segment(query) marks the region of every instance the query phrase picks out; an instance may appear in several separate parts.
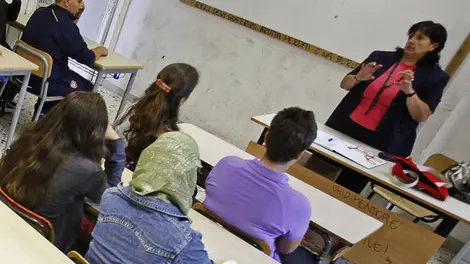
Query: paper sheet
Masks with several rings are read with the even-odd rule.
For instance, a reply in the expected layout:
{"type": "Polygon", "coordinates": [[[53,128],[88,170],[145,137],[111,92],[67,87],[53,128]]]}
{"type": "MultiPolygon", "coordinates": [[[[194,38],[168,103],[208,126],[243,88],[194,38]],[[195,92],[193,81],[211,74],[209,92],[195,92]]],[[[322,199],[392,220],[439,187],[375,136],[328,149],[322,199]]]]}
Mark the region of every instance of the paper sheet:
{"type": "Polygon", "coordinates": [[[364,167],[368,169],[371,169],[386,163],[385,161],[374,155],[365,151],[363,147],[354,145],[348,142],[333,136],[323,131],[318,130],[317,137],[314,143],[319,145],[330,150],[339,154],[364,167]]]}

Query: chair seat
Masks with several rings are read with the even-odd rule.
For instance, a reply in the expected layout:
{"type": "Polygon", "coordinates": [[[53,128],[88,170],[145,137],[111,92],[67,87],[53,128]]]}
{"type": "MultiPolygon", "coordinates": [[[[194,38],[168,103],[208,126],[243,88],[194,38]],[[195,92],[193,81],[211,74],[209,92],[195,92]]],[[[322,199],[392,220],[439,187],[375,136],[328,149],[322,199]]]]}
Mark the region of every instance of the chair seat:
{"type": "Polygon", "coordinates": [[[416,218],[433,217],[437,216],[437,214],[414,203],[398,195],[383,188],[379,186],[373,186],[374,192],[402,210],[416,218]]]}

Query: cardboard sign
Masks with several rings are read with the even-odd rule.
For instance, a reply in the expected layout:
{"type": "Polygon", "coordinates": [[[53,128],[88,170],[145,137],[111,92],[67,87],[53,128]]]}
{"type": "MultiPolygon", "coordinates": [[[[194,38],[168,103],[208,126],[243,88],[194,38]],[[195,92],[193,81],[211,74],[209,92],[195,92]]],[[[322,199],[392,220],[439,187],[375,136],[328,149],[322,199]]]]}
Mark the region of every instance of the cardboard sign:
{"type": "MultiPolygon", "coordinates": [[[[344,256],[348,260],[361,264],[425,264],[438,250],[446,239],[421,226],[416,224],[409,220],[373,203],[367,199],[321,176],[299,164],[295,164],[288,169],[287,173],[320,190],[351,206],[368,215],[384,223],[383,227],[352,247],[344,256]]],[[[259,158],[264,155],[265,148],[251,141],[246,151],[259,158]]],[[[348,226],[348,219],[344,219],[344,224],[348,226]]],[[[341,212],[338,212],[338,217],[341,217],[341,212]]],[[[355,228],[352,224],[350,228],[355,228]]]]}

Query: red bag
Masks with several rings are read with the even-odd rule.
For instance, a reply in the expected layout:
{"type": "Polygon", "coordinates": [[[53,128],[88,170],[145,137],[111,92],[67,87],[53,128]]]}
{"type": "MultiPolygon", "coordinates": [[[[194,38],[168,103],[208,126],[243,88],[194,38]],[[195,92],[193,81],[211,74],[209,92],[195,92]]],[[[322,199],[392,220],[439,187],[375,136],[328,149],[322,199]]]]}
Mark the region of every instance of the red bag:
{"type": "Polygon", "coordinates": [[[424,171],[419,170],[418,166],[414,163],[411,157],[407,158],[400,157],[396,156],[391,158],[391,161],[396,162],[392,169],[392,174],[402,179],[407,182],[417,181],[416,187],[420,190],[425,192],[438,199],[444,201],[449,195],[447,187],[442,184],[442,180],[430,172],[424,171]],[[412,176],[408,173],[406,171],[412,172],[413,174],[417,175],[417,178],[412,176]]]}

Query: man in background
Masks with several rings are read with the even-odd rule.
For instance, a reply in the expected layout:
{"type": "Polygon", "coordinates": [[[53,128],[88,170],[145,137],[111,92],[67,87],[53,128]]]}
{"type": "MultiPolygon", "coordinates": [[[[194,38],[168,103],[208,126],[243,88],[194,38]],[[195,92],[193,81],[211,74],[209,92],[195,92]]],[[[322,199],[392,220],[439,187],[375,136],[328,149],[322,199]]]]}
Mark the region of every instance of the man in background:
{"type": "MultiPolygon", "coordinates": [[[[56,4],[51,5],[47,7],[38,9],[32,16],[28,22],[25,28],[22,36],[22,40],[34,47],[48,53],[52,57],[53,61],[52,73],[49,82],[48,96],[65,96],[74,91],[92,91],[94,85],[89,81],[70,69],[68,65],[69,57],[89,67],[93,66],[94,62],[103,56],[107,56],[108,52],[105,47],[100,47],[90,50],[84,40],[76,23],[85,9],[85,5],[84,0],[56,0],[56,4]]],[[[31,76],[30,85],[32,87],[29,91],[36,94],[40,93],[42,78],[35,76],[31,76]]],[[[45,113],[55,104],[53,102],[45,104],[42,112],[45,113]]]]}

